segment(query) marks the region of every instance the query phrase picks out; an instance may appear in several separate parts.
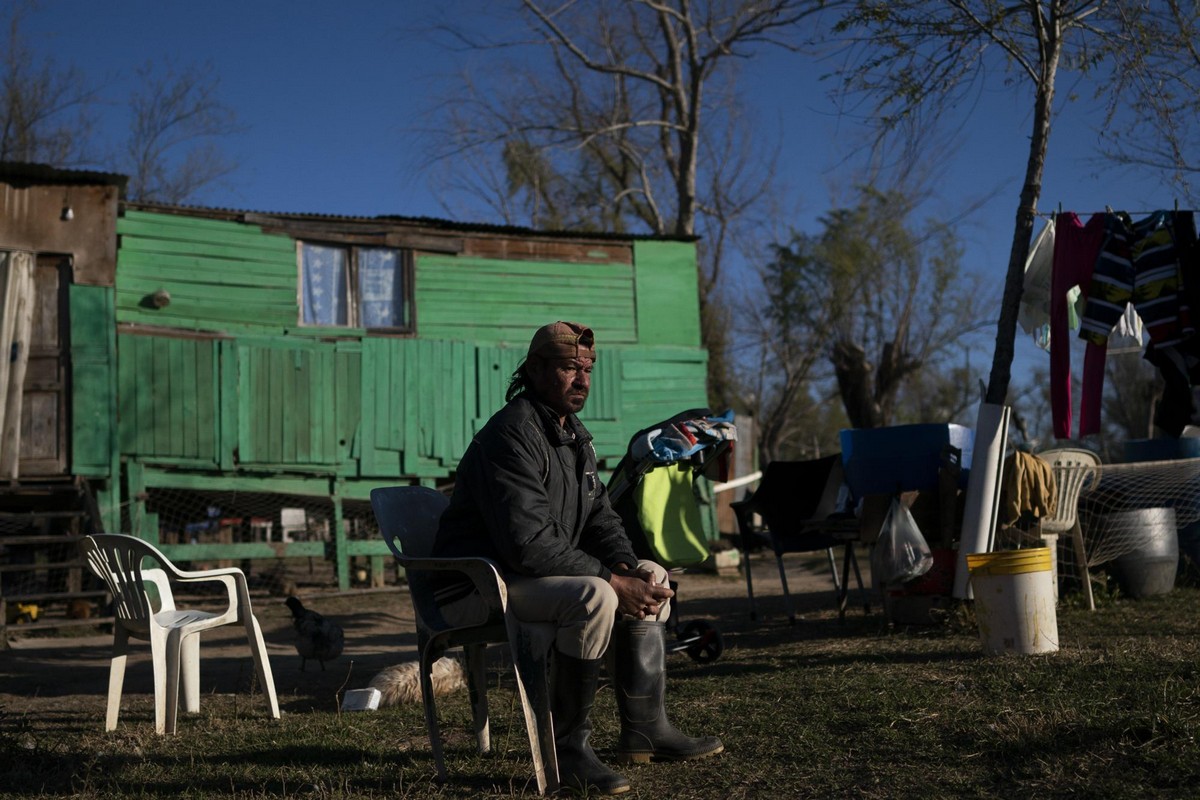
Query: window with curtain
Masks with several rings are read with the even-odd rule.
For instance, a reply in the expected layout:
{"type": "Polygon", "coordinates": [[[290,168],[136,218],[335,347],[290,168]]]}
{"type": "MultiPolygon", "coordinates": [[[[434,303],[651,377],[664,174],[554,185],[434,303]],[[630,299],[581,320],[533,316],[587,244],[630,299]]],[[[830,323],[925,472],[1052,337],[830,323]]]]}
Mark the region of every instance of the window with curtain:
{"type": "Polygon", "coordinates": [[[409,258],[405,251],[390,248],[349,246],[302,242],[300,252],[302,290],[301,295],[301,321],[303,325],[396,330],[408,330],[410,326],[409,258]]]}

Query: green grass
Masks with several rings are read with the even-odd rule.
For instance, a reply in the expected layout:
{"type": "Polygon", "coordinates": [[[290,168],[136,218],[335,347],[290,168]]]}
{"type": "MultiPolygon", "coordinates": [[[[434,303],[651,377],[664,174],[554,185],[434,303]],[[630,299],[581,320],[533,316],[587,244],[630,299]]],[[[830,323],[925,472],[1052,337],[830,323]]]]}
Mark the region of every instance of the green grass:
{"type": "MultiPolygon", "coordinates": [[[[1069,597],[1057,610],[1061,650],[1049,656],[983,657],[969,608],[958,609],[937,627],[893,628],[880,615],[851,611],[844,624],[827,612],[813,612],[792,628],[776,610],[765,622],[749,623],[742,604],[716,619],[728,642],[722,659],[704,666],[679,655],[669,656],[669,707],[679,728],[722,736],[727,753],[698,762],[624,767],[636,798],[982,798],[1003,797],[1188,798],[1200,796],[1200,590],[1184,586],[1165,596],[1136,600],[1103,595],[1096,613],[1069,597]]],[[[450,780],[438,785],[419,706],[340,715],[334,711],[289,711],[278,723],[266,719],[260,696],[221,695],[205,698],[200,716],[181,719],[179,736],[154,735],[148,698],[125,715],[116,733],[104,734],[93,714],[31,718],[9,707],[0,710],[0,796],[15,797],[461,798],[530,796],[535,793],[523,723],[504,672],[490,694],[494,753],[475,755],[465,691],[439,701],[450,780]]],[[[594,742],[602,757],[611,754],[618,726],[613,694],[604,688],[596,701],[594,742]]]]}

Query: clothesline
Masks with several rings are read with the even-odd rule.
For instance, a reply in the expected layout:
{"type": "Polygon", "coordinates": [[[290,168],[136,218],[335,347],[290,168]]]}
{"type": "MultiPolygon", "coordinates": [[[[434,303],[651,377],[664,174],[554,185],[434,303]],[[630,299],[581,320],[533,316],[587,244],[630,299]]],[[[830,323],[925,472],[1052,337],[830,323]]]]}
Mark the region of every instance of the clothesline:
{"type": "MultiPolygon", "coordinates": [[[[1106,209],[1101,211],[1081,212],[1076,211],[1075,213],[1081,216],[1091,216],[1097,214],[1121,212],[1133,216],[1139,216],[1148,215],[1165,209],[1160,208],[1150,211],[1129,211],[1122,209],[1106,209]]],[[[1046,212],[1034,212],[1034,217],[1053,218],[1058,214],[1062,213],[1061,207],[1059,210],[1046,212]]],[[[1189,209],[1171,208],[1172,212],[1185,213],[1197,213],[1197,209],[1189,209]]]]}

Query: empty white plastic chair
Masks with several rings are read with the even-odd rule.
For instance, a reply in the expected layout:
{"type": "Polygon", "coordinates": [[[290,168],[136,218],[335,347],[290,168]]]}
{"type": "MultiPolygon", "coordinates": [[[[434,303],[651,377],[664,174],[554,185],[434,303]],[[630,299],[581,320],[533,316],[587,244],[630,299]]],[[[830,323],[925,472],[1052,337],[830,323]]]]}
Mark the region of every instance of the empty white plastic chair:
{"type": "Polygon", "coordinates": [[[1087,554],[1078,517],[1078,504],[1082,491],[1094,481],[1100,458],[1093,452],[1078,448],[1058,448],[1039,453],[1040,457],[1049,463],[1056,482],[1058,494],[1055,514],[1040,521],[1039,533],[1045,539],[1051,539],[1050,544],[1055,543],[1058,534],[1070,532],[1083,589],[1090,610],[1095,610],[1087,554]]]}
{"type": "Polygon", "coordinates": [[[229,568],[198,571],[179,570],[152,544],[132,536],[117,534],[97,534],[81,539],[81,548],[90,569],[106,583],[114,599],[114,641],[107,702],[106,731],[114,730],[117,724],[130,637],[149,640],[151,646],[155,689],[155,725],[157,733],[175,733],[181,681],[187,712],[199,711],[199,647],[201,631],[239,622],[244,623],[260,684],[268,700],[272,717],[278,719],[280,712],[273,678],[260,626],[252,612],[246,579],[241,569],[229,568]],[[220,583],[226,588],[228,606],[221,612],[176,608],[171,584],[220,583]],[[154,565],[142,564],[149,559],[154,565]]]}

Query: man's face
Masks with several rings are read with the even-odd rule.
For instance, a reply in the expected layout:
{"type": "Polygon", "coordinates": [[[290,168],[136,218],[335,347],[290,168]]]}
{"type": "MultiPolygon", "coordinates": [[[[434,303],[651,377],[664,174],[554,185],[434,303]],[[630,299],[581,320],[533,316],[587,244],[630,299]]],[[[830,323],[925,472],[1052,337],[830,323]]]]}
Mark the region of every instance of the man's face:
{"type": "Polygon", "coordinates": [[[549,358],[534,357],[529,360],[529,373],[535,395],[544,403],[561,416],[565,416],[569,413],[577,413],[583,409],[590,389],[590,377],[593,366],[593,360],[588,358],[549,358]]]}

